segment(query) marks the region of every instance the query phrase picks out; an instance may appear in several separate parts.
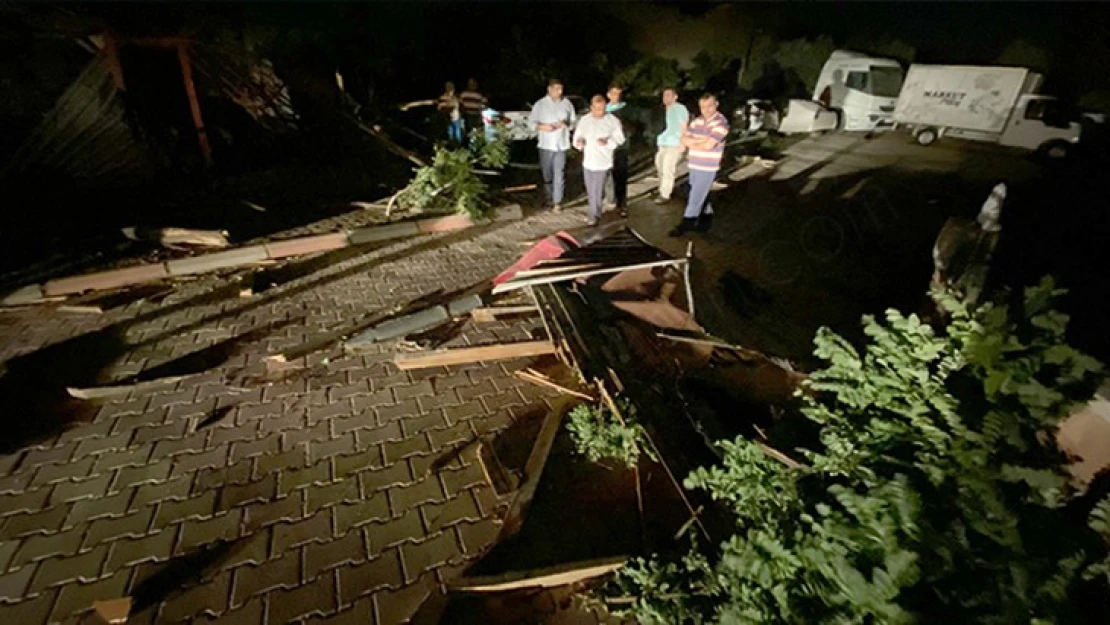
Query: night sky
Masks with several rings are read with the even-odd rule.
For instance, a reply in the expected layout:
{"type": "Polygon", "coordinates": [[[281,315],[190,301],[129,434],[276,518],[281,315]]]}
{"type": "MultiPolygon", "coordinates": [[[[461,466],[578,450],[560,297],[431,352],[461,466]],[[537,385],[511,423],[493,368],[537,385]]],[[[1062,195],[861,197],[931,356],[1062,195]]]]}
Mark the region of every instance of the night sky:
{"type": "MultiPolygon", "coordinates": [[[[744,3],[426,2],[323,4],[162,4],[70,5],[65,8],[83,15],[103,17],[121,30],[210,33],[228,29],[277,32],[279,44],[303,37],[318,43],[320,62],[386,64],[399,74],[405,89],[438,89],[443,79],[463,80],[465,75],[508,71],[497,67],[497,61],[511,51],[514,37],[567,70],[573,83],[575,68],[587,65],[600,52],[616,65],[631,62],[660,42],[689,44],[689,49],[705,48],[741,57],[753,30],[781,39],[828,35],[840,46],[883,38],[903,41],[917,48],[917,61],[957,64],[994,62],[1007,46],[1019,40],[1046,52],[1050,65],[1047,87],[1060,95],[1077,97],[1092,91],[1110,89],[1104,68],[1110,65],[1110,10],[1104,4],[1026,3],[744,3]]],[[[484,82],[496,82],[497,76],[487,75],[484,82]]]]}

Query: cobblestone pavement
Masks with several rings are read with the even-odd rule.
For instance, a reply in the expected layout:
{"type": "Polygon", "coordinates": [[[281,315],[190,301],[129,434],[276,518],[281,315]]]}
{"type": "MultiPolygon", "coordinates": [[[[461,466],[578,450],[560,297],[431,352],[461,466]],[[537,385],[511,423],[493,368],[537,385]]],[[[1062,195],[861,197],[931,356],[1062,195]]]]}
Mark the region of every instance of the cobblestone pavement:
{"type": "MultiPolygon", "coordinates": [[[[95,601],[131,595],[137,604],[129,623],[399,623],[408,619],[425,599],[475,559],[495,540],[503,506],[485,480],[471,446],[452,459],[457,444],[501,429],[551,395],[510,375],[518,361],[401,372],[392,365],[394,345],[355,357],[334,350],[306,357],[306,375],[267,385],[246,383],[242,372],[256,369],[267,354],[299,345],[320,332],[440,288],[450,291],[492,277],[526,250],[519,242],[582,223],[577,210],[447,234],[419,237],[382,247],[345,250],[292,263],[294,279],[247,298],[223,275],[185,282],[162,303],[138,302],[93,317],[43,309],[0,312],[0,359],[4,364],[5,426],[77,419],[83,422],[0,456],[0,614],[9,624],[79,623],[95,601]],[[199,371],[177,382],[95,402],[64,399],[63,386],[105,384],[195,361],[199,371]]],[[[524,337],[528,326],[470,323],[455,343],[477,343],[524,337]]],[[[304,234],[360,225],[358,213],[287,234],[304,234]]]]}

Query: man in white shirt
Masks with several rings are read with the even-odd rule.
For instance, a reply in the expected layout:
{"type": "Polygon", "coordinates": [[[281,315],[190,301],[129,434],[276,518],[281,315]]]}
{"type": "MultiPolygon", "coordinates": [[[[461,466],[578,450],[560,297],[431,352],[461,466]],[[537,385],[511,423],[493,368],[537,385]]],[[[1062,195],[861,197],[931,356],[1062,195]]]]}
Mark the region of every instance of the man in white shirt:
{"type": "Polygon", "coordinates": [[[590,114],[579,121],[575,129],[573,139],[574,146],[583,152],[583,170],[589,205],[588,220],[589,225],[593,226],[597,224],[602,214],[602,197],[605,184],[614,163],[614,151],[626,142],[620,120],[611,113],[606,113],[606,98],[600,95],[596,95],[591,99],[590,114]]]}
{"type": "Polygon", "coordinates": [[[573,106],[569,101],[563,98],[563,85],[561,79],[553,78],[548,81],[547,96],[539,100],[533,105],[529,119],[529,124],[533,130],[537,131],[540,164],[547,198],[555,212],[560,211],[565,187],[565,174],[566,152],[570,147],[570,127],[574,124],[576,116],[573,106]]]}

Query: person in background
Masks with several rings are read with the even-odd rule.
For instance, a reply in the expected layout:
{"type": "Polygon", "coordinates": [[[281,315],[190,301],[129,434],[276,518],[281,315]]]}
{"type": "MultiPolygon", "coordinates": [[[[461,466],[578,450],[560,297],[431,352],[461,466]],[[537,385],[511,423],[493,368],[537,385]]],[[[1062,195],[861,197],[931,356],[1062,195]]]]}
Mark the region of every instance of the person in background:
{"type": "Polygon", "coordinates": [[[482,112],[486,107],[488,103],[487,98],[478,91],[478,83],[476,79],[470,78],[467,82],[467,88],[459,96],[462,108],[463,118],[465,122],[466,131],[469,133],[473,129],[478,129],[484,132],[484,125],[482,117],[482,112]]]}
{"type": "Polygon", "coordinates": [[[444,115],[447,125],[448,140],[461,144],[463,133],[462,122],[460,112],[460,102],[455,93],[455,85],[450,81],[445,83],[444,92],[437,100],[423,100],[410,102],[400,107],[403,112],[415,107],[436,105],[440,113],[444,115]]]}
{"type": "Polygon", "coordinates": [[[688,126],[681,140],[681,144],[689,150],[688,162],[690,191],[683,219],[670,233],[670,236],[678,237],[692,230],[708,231],[712,225],[713,210],[708,198],[710,190],[720,166],[729,129],[727,120],[718,110],[718,100],[713,94],[705,93],[699,100],[700,115],[688,126]]]}
{"type": "Polygon", "coordinates": [[[633,128],[627,103],[622,100],[623,86],[613,82],[606,93],[608,100],[604,111],[617,118],[621,123],[626,142],[617,148],[613,154],[613,164],[610,176],[606,179],[604,194],[605,201],[604,205],[606,209],[618,208],[622,217],[627,217],[627,189],[629,173],[629,158],[627,144],[627,139],[632,136],[633,128]]]}
{"type": "Polygon", "coordinates": [[[455,93],[455,86],[451,81],[445,84],[445,92],[440,97],[438,101],[438,110],[448,118],[448,135],[450,140],[456,143],[461,144],[463,140],[463,123],[461,117],[461,110],[460,102],[455,93]]]}
{"type": "Polygon", "coordinates": [[[662,204],[670,201],[674,185],[677,166],[685,149],[682,139],[686,132],[689,115],[687,108],[678,101],[678,95],[675,88],[668,87],[662,91],[662,102],[665,108],[666,123],[665,130],[656,137],[657,150],[655,162],[659,180],[658,194],[654,201],[657,204],[662,204]]]}
{"type": "Polygon", "coordinates": [[[548,81],[547,94],[533,105],[529,119],[529,126],[537,132],[540,163],[547,201],[555,212],[560,211],[565,189],[565,175],[566,153],[570,146],[570,127],[574,124],[576,117],[573,105],[563,97],[563,82],[557,78],[552,78],[548,81]]]}
{"type": "Polygon", "coordinates": [[[588,224],[594,227],[599,221],[602,214],[602,201],[603,189],[614,165],[614,154],[625,142],[621,121],[615,116],[606,112],[606,98],[597,94],[591,100],[589,115],[579,121],[574,131],[573,140],[574,146],[583,152],[583,171],[588,200],[588,224]]]}

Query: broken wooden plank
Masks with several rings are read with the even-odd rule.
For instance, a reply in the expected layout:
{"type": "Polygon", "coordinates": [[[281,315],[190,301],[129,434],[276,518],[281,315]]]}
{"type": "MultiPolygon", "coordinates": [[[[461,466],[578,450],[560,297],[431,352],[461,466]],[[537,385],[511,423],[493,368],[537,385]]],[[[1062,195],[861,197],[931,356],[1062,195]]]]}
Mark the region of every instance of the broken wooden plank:
{"type": "Polygon", "coordinates": [[[544,377],[535,375],[525,371],[518,371],[513,374],[517,377],[528,382],[555,390],[564,394],[592,402],[597,399],[589,395],[566,387],[544,377]]]}
{"type": "Polygon", "coordinates": [[[228,235],[227,231],[201,230],[173,227],[150,229],[135,227],[126,227],[121,229],[124,236],[129,239],[137,241],[142,240],[155,242],[167,247],[185,245],[203,247],[224,248],[229,246],[228,235]]]}
{"type": "Polygon", "coordinates": [[[538,433],[532,450],[525,464],[524,471],[524,481],[520,486],[504,519],[498,540],[502,540],[517,533],[523,524],[524,513],[532,500],[541,477],[543,469],[561,425],[564,416],[578,400],[564,397],[553,402],[551,412],[546,415],[538,433]]]}
{"type": "Polygon", "coordinates": [[[503,496],[511,493],[517,489],[520,482],[516,475],[507,470],[496,454],[492,444],[483,441],[479,443],[478,454],[479,464],[487,481],[491,485],[498,496],[503,496]]]}
{"type": "Polygon", "coordinates": [[[99,386],[82,388],[76,387],[67,387],[67,393],[74,398],[83,399],[98,399],[123,395],[152,387],[176,383],[188,376],[169,376],[167,377],[127,384],[99,386]]]}
{"type": "Polygon", "coordinates": [[[57,312],[65,313],[84,314],[102,314],[103,312],[102,307],[95,305],[61,305],[56,308],[57,312]]]}
{"type": "Polygon", "coordinates": [[[478,323],[490,323],[502,316],[506,316],[538,313],[538,309],[534,306],[530,305],[523,305],[519,306],[511,306],[481,307],[471,310],[470,314],[473,320],[478,323]]]}
{"type": "Polygon", "coordinates": [[[609,574],[621,568],[628,560],[627,555],[570,563],[524,571],[515,571],[497,575],[466,577],[459,578],[447,584],[449,590],[460,592],[500,592],[528,588],[546,588],[565,585],[579,582],[609,574]]]}
{"type": "Polygon", "coordinates": [[[711,337],[705,338],[701,337],[678,335],[665,332],[657,332],[655,336],[677,342],[687,343],[707,346],[735,351],[747,351],[743,347],[727,343],[711,337]]]}
{"type": "Polygon", "coordinates": [[[502,192],[509,193],[513,193],[534,190],[538,187],[536,183],[527,184],[504,188],[502,192]]]}
{"type": "Polygon", "coordinates": [[[644,269],[663,266],[680,266],[686,263],[686,259],[668,259],[656,261],[619,266],[607,267],[551,276],[542,276],[505,282],[494,287],[492,292],[496,294],[507,291],[521,288],[571,280],[638,269],[644,269]]]}
{"type": "Polygon", "coordinates": [[[394,361],[397,367],[402,370],[408,370],[440,366],[464,364],[493,360],[499,360],[546,355],[555,353],[556,347],[551,341],[543,340],[477,346],[473,347],[436,350],[422,353],[398,354],[394,361]]]}

